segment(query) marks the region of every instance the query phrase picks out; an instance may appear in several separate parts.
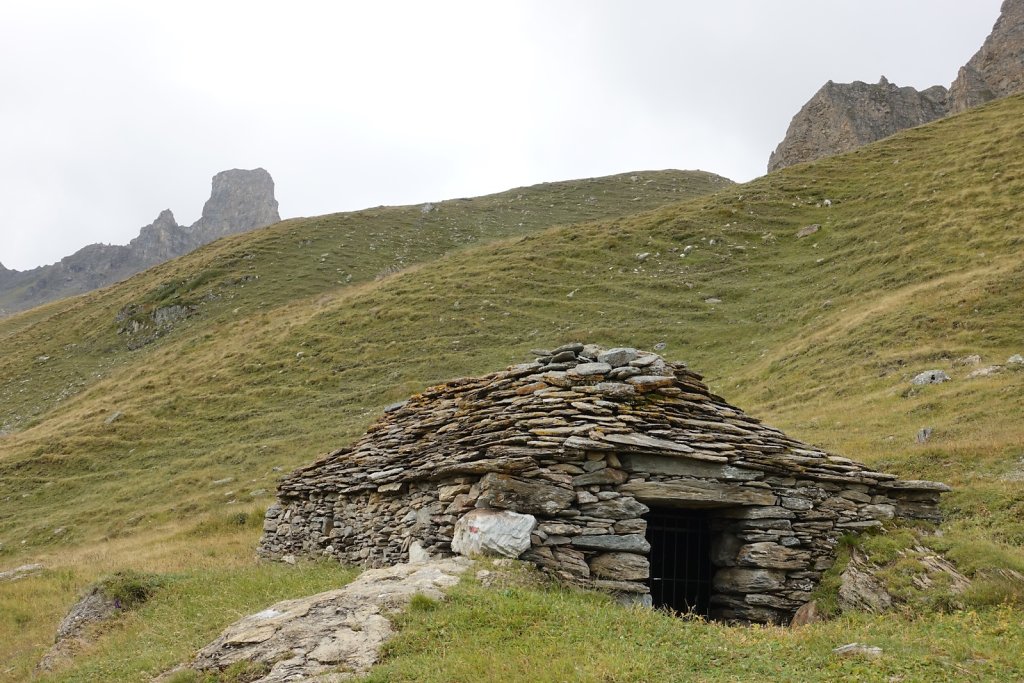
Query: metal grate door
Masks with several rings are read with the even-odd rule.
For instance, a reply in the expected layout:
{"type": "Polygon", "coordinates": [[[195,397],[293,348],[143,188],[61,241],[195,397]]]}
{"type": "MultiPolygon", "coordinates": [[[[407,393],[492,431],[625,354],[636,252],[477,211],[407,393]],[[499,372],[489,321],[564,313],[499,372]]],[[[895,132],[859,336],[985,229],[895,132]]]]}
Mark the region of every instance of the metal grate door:
{"type": "Polygon", "coordinates": [[[645,517],[648,523],[646,537],[651,546],[650,555],[650,577],[648,582],[654,607],[668,607],[679,612],[696,614],[705,616],[709,613],[713,568],[710,557],[711,535],[708,523],[708,511],[679,509],[652,509],[645,517]]]}

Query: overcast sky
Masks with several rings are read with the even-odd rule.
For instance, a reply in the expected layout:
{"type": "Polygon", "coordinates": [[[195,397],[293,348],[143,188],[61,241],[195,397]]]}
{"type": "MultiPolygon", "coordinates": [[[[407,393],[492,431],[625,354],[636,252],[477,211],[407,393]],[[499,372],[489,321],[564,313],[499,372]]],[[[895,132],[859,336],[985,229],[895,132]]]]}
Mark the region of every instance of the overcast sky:
{"type": "Polygon", "coordinates": [[[882,73],[899,86],[948,85],[985,38],[998,15],[1000,0],[599,0],[347,2],[146,2],[8,1],[0,7],[0,263],[19,270],[50,263],[92,242],[125,244],[167,207],[183,225],[198,219],[213,173],[230,168],[265,167],[274,177],[283,218],[477,195],[535,183],[648,169],[704,169],[742,182],[759,176],[797,109],[827,80],[876,82],[882,73]]]}

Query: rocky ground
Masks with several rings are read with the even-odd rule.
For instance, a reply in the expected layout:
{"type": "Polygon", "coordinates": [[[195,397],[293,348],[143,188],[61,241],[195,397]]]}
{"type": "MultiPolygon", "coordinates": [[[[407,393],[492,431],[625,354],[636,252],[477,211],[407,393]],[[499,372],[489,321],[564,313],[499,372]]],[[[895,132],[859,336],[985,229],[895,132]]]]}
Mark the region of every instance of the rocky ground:
{"type": "MultiPolygon", "coordinates": [[[[299,599],[284,601],[242,619],[225,629],[217,639],[200,651],[186,668],[200,672],[219,672],[246,662],[263,674],[252,683],[273,683],[298,680],[326,683],[344,680],[366,672],[378,659],[381,646],[395,633],[387,616],[405,608],[414,599],[443,600],[443,589],[455,584],[472,563],[464,557],[395,565],[391,567],[369,570],[343,588],[299,599]]],[[[180,669],[160,677],[157,681],[169,681],[180,669]]]]}

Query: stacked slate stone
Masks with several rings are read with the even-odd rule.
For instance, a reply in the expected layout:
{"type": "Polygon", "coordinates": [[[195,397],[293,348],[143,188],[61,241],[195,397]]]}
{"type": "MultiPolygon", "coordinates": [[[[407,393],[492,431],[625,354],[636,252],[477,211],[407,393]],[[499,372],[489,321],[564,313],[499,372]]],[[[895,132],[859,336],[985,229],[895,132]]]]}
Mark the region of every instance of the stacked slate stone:
{"type": "Polygon", "coordinates": [[[804,603],[832,561],[839,536],[879,526],[893,517],[938,521],[938,495],[950,488],[935,482],[904,480],[801,443],[747,415],[710,392],[697,373],[652,353],[626,348],[603,350],[593,345],[571,344],[539,354],[537,360],[482,377],[458,379],[430,389],[388,409],[359,441],[293,473],[279,485],[279,501],[268,510],[259,553],[273,559],[289,555],[330,556],[346,563],[380,566],[408,560],[411,554],[451,555],[453,537],[477,534],[486,515],[514,518],[524,540],[491,546],[494,551],[529,561],[571,583],[614,592],[640,602],[649,601],[649,546],[645,516],[651,508],[711,509],[712,617],[746,622],[785,622],[804,603]]]}

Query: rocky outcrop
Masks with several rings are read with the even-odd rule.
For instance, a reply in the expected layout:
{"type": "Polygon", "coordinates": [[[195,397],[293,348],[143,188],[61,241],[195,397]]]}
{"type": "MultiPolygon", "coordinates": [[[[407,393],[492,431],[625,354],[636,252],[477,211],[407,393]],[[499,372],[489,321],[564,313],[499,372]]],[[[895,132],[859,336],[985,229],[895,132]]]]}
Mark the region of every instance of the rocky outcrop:
{"type": "MultiPolygon", "coordinates": [[[[225,629],[217,639],[199,651],[187,668],[215,676],[230,667],[249,662],[256,675],[244,679],[255,683],[273,683],[302,680],[341,681],[363,674],[378,660],[381,646],[395,634],[389,618],[419,595],[431,600],[444,600],[443,590],[454,585],[471,563],[461,558],[402,564],[384,569],[368,570],[346,587],[304,598],[283,601],[242,619],[225,629]]],[[[168,681],[175,672],[169,672],[157,680],[168,681]]]]}
{"type": "Polygon", "coordinates": [[[992,100],[1019,92],[1024,90],[1024,0],[1004,0],[998,20],[981,48],[960,70],[950,89],[950,113],[958,113],[992,100]]]}
{"type": "Polygon", "coordinates": [[[572,584],[614,592],[624,601],[667,606],[662,571],[677,558],[666,556],[666,528],[682,510],[702,531],[701,571],[710,593],[698,606],[703,614],[735,621],[788,623],[832,563],[840,536],[878,527],[892,517],[939,521],[938,499],[947,486],[934,482],[905,480],[799,442],[749,416],[710,392],[697,373],[655,354],[627,348],[604,350],[592,345],[568,344],[501,372],[432,387],[404,403],[393,405],[361,440],[291,474],[279,485],[278,500],[266,513],[260,555],[277,559],[302,555],[371,566],[387,566],[423,552],[433,556],[480,553],[519,557],[572,584]]]}
{"type": "Polygon", "coordinates": [[[851,150],[909,128],[1024,90],[1024,0],[1004,0],[998,21],[979,52],[961,69],[949,90],[939,85],[921,91],[908,87],[896,87],[883,77],[878,84],[872,85],[858,81],[848,84],[827,83],[804,106],[793,119],[783,140],[769,158],[768,172],[851,150]]]}
{"type": "Polygon", "coordinates": [[[37,666],[38,671],[50,671],[69,659],[80,649],[92,641],[90,632],[99,624],[110,619],[119,613],[122,606],[116,599],[107,595],[101,586],[97,585],[88,590],[73,606],[58,626],[54,642],[37,666]]]}
{"type": "Polygon", "coordinates": [[[225,235],[244,232],[278,222],[280,218],[272,178],[263,168],[251,170],[228,170],[213,176],[211,196],[204,206],[202,217],[191,226],[179,226],[170,210],[163,210],[153,223],[141,228],[139,235],[127,245],[91,244],[54,264],[20,272],[0,267],[0,315],[6,315],[64,297],[80,294],[121,280],[150,267],[185,254],[225,235]]]}
{"type": "Polygon", "coordinates": [[[946,115],[948,108],[948,92],[943,86],[935,86],[922,92],[910,87],[899,87],[891,83],[883,76],[876,85],[858,81],[848,84],[829,82],[820,89],[793,119],[783,141],[772,154],[769,161],[769,171],[834,154],[845,152],[896,133],[901,130],[933,121],[946,115]]]}
{"type": "Polygon", "coordinates": [[[223,236],[243,232],[280,221],[277,202],[274,196],[274,183],[269,173],[261,168],[251,170],[233,170],[223,171],[213,176],[211,196],[204,205],[201,218],[189,230],[191,234],[208,242],[223,236]]]}

